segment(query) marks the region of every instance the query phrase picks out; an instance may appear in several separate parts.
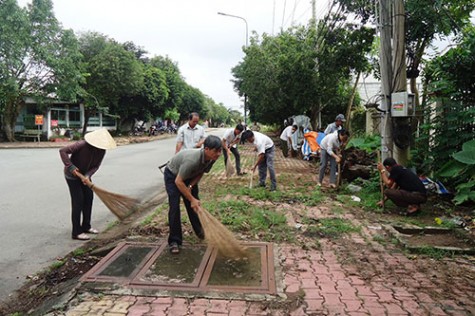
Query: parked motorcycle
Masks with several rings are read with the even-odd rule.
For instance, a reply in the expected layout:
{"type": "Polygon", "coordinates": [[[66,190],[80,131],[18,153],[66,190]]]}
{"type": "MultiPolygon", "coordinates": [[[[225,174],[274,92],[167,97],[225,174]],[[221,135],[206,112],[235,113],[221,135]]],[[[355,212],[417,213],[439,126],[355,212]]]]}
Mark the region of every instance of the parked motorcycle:
{"type": "Polygon", "coordinates": [[[143,136],[147,129],[145,121],[136,121],[136,122],[133,129],[129,132],[129,136],[143,136]]]}
{"type": "Polygon", "coordinates": [[[155,122],[156,123],[152,124],[149,130],[149,136],[155,136],[159,134],[163,134],[165,132],[165,128],[162,124],[155,122]]]}

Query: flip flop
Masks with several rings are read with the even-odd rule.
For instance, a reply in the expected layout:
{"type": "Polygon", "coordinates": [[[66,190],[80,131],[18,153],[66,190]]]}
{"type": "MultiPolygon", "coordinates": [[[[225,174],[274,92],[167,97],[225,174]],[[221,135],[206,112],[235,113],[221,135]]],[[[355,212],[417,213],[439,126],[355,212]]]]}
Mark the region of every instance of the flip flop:
{"type": "Polygon", "coordinates": [[[169,250],[171,254],[178,254],[180,253],[180,249],[177,243],[171,243],[169,246],[169,250]]]}
{"type": "Polygon", "coordinates": [[[76,236],[72,236],[72,239],[86,241],[86,240],[90,240],[90,238],[87,234],[83,233],[80,234],[76,236]]]}

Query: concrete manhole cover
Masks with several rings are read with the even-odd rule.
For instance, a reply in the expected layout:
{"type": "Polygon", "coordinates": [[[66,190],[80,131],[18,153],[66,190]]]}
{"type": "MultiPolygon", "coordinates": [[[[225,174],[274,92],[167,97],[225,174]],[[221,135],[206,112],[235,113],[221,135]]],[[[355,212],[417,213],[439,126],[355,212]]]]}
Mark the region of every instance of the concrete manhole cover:
{"type": "Polygon", "coordinates": [[[129,289],[163,290],[241,293],[276,294],[273,247],[271,243],[246,243],[248,258],[233,260],[219,256],[216,250],[202,245],[184,245],[179,255],[171,255],[165,242],[154,244],[144,244],[124,242],[120,244],[81,278],[81,282],[92,282],[98,284],[104,282],[116,284],[129,289]]]}

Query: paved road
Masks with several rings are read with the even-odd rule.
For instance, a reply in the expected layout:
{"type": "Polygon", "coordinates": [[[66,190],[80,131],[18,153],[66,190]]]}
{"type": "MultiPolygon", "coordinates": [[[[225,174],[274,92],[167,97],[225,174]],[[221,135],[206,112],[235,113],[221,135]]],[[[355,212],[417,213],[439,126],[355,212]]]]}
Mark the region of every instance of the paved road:
{"type": "MultiPolygon", "coordinates": [[[[82,245],[81,241],[71,240],[70,199],[67,186],[62,172],[62,163],[59,156],[58,148],[38,148],[36,149],[0,149],[0,298],[1,302],[13,291],[23,284],[26,277],[50,265],[57,257],[65,255],[82,245]]],[[[151,142],[122,146],[107,152],[102,166],[93,178],[96,184],[110,191],[125,194],[147,200],[163,189],[163,178],[156,166],[167,161],[174,154],[175,138],[170,138],[151,142]]],[[[95,198],[92,223],[96,229],[103,230],[110,223],[116,220],[99,199],[95,198]]]]}

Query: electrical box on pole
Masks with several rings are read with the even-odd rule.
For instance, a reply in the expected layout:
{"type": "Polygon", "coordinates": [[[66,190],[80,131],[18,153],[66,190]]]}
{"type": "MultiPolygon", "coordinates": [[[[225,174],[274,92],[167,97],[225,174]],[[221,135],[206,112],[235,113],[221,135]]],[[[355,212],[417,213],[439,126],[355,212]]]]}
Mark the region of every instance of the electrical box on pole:
{"type": "Polygon", "coordinates": [[[415,114],[414,98],[414,94],[406,92],[397,92],[391,94],[391,117],[409,117],[415,114]]]}

